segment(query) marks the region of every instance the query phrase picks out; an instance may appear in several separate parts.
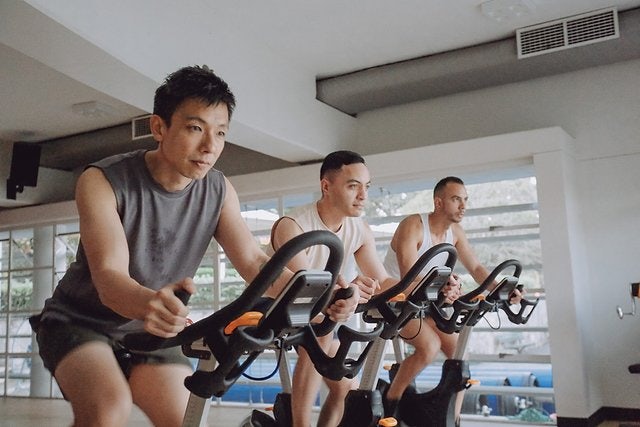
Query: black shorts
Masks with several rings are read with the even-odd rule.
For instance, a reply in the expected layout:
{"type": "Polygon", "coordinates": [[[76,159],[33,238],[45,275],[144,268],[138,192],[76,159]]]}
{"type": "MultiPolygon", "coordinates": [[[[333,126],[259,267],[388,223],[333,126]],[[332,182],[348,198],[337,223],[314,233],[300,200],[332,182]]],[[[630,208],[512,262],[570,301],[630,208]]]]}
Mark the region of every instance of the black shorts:
{"type": "Polygon", "coordinates": [[[54,375],[56,368],[62,359],[73,350],[84,344],[97,341],[105,343],[111,347],[125,376],[128,378],[132,368],[137,364],[181,364],[192,367],[190,360],[183,354],[180,347],[175,347],[148,352],[135,352],[126,350],[119,342],[105,334],[83,325],[51,319],[37,323],[36,336],[39,348],[39,353],[46,368],[54,375]]]}

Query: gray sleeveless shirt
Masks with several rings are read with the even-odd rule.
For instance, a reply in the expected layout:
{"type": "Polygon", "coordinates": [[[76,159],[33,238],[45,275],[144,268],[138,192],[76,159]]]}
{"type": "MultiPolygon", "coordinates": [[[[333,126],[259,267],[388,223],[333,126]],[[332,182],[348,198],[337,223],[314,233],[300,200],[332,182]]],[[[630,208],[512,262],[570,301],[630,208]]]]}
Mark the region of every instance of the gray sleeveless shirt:
{"type": "MultiPolygon", "coordinates": [[[[224,176],[220,171],[213,169],[201,180],[192,181],[183,191],[167,192],[152,179],[144,160],[145,149],[110,157],[89,166],[99,168],[111,185],[115,194],[119,214],[128,244],[130,276],[144,286],[155,290],[186,277],[193,277],[216,230],[226,190],[224,176]]],[[[74,319],[91,324],[106,332],[129,321],[101,303],[91,276],[81,240],[76,258],[58,284],[52,297],[45,304],[42,319],[55,318],[65,321],[74,319]]]]}

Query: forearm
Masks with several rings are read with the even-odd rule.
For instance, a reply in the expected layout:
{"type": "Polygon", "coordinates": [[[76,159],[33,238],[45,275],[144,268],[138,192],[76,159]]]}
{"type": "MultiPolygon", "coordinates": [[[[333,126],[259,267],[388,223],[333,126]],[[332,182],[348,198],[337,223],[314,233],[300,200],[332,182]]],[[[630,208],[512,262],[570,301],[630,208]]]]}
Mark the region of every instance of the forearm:
{"type": "Polygon", "coordinates": [[[143,286],[133,279],[128,275],[116,270],[104,270],[93,272],[92,276],[101,302],[110,309],[122,316],[131,319],[143,320],[148,310],[148,304],[155,294],[153,290],[143,286]]]}

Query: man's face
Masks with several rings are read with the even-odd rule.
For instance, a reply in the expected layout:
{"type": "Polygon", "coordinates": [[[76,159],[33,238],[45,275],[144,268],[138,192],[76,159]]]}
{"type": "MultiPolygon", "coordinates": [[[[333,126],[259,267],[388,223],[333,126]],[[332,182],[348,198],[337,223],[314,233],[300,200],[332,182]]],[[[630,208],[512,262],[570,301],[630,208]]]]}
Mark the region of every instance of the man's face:
{"type": "Polygon", "coordinates": [[[341,212],[344,216],[353,217],[357,217],[362,215],[364,210],[364,204],[368,196],[368,191],[370,184],[370,175],[367,166],[361,163],[353,163],[355,164],[345,165],[338,171],[333,171],[329,173],[323,178],[322,183],[323,197],[327,198],[335,209],[341,212]]]}
{"type": "Polygon", "coordinates": [[[468,196],[464,185],[449,182],[445,187],[440,197],[436,197],[435,203],[440,207],[439,212],[443,215],[450,221],[454,223],[458,223],[462,221],[465,213],[468,196]]]}
{"type": "Polygon", "coordinates": [[[225,139],[229,126],[228,107],[224,104],[212,105],[208,106],[199,100],[189,99],[179,105],[172,117],[170,126],[157,116],[153,116],[161,122],[159,129],[154,135],[159,144],[159,150],[164,159],[183,177],[191,179],[202,179],[213,166],[218,159],[224,147],[225,139]]]}

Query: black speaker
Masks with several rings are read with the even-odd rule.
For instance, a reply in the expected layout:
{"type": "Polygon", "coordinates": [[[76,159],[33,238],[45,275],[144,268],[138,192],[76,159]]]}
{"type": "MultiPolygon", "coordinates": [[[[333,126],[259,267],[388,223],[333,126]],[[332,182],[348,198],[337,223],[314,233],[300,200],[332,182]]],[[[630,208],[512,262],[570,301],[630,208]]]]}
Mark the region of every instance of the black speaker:
{"type": "Polygon", "coordinates": [[[41,147],[39,144],[22,142],[14,142],[12,152],[12,158],[10,174],[7,180],[7,198],[12,199],[16,199],[16,192],[22,192],[25,186],[35,187],[37,185],[38,173],[40,161],[41,147]]]}

